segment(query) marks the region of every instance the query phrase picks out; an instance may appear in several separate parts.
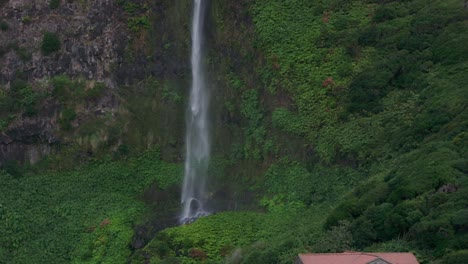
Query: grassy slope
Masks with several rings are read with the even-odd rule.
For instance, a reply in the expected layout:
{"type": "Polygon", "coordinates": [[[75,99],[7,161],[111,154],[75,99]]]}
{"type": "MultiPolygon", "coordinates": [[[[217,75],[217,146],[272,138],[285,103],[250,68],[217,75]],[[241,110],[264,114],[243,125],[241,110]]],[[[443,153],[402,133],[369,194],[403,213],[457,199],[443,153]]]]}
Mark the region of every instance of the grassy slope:
{"type": "Polygon", "coordinates": [[[133,226],[139,223],[147,211],[142,201],[138,198],[146,186],[155,181],[162,187],[178,183],[181,175],[180,166],[160,161],[158,153],[153,150],[140,157],[118,162],[112,161],[95,162],[69,172],[56,172],[24,175],[15,177],[3,172],[0,177],[2,183],[0,190],[0,260],[10,263],[124,263],[130,254],[129,244],[133,235],[133,226]]]}

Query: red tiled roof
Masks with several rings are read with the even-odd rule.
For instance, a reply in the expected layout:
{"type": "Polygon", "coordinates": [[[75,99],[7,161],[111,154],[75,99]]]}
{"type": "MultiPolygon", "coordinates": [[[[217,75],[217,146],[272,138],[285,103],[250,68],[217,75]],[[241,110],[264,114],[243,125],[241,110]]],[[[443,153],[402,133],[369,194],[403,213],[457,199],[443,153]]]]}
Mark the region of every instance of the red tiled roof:
{"type": "Polygon", "coordinates": [[[345,252],[343,253],[334,253],[312,254],[299,254],[299,257],[303,264],[366,264],[379,258],[388,262],[392,264],[419,264],[415,256],[411,253],[375,253],[353,252],[345,252]]]}

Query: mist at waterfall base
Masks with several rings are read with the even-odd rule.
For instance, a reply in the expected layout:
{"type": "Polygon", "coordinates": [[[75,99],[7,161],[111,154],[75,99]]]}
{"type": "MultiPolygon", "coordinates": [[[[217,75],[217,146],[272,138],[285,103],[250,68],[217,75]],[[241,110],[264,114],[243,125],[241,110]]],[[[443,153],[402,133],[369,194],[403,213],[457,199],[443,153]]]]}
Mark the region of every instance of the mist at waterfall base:
{"type": "Polygon", "coordinates": [[[178,221],[182,224],[191,222],[198,218],[210,214],[206,207],[206,181],[208,168],[210,157],[210,140],[208,116],[209,100],[209,94],[206,86],[203,65],[203,30],[205,5],[204,0],[194,0],[191,38],[192,38],[191,60],[192,74],[192,82],[186,124],[186,155],[184,177],[181,199],[182,207],[182,211],[178,221]]]}

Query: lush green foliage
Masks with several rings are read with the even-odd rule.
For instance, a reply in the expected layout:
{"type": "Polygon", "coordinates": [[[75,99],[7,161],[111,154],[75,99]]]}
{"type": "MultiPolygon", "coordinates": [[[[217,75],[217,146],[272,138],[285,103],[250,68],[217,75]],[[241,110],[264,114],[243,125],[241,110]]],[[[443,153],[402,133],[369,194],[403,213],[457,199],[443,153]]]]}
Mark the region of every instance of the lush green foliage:
{"type": "Polygon", "coordinates": [[[261,108],[259,106],[259,98],[257,90],[251,89],[252,90],[247,90],[242,93],[242,100],[240,106],[240,111],[247,123],[244,131],[245,135],[244,151],[243,156],[246,159],[251,159],[260,160],[266,156],[267,156],[272,147],[272,143],[266,139],[266,134],[267,132],[263,122],[264,115],[261,108]]]}
{"type": "Polygon", "coordinates": [[[134,263],[140,263],[142,256],[150,256],[151,263],[165,263],[159,260],[171,258],[184,263],[195,263],[202,261],[209,263],[218,263],[223,261],[229,263],[290,263],[291,258],[299,252],[304,250],[303,245],[304,241],[312,241],[320,228],[324,215],[314,215],[312,210],[308,211],[296,210],[291,208],[280,212],[269,213],[239,212],[226,212],[200,219],[194,223],[166,230],[158,234],[143,250],[136,253],[132,259],[134,263]],[[296,226],[291,229],[292,222],[296,226]]]}
{"type": "Polygon", "coordinates": [[[180,183],[181,166],[162,162],[157,151],[150,151],[140,157],[118,162],[105,161],[93,162],[73,171],[52,172],[37,174],[25,170],[20,175],[7,170],[1,172],[0,177],[2,184],[0,188],[1,195],[0,200],[0,259],[16,263],[37,263],[124,263],[130,254],[129,244],[133,233],[132,227],[141,220],[147,209],[137,197],[146,187],[155,181],[161,188],[180,183]]]}
{"type": "Polygon", "coordinates": [[[0,119],[2,120],[0,128],[4,129],[8,124],[11,120],[15,119],[15,113],[19,112],[26,116],[32,116],[36,114],[38,109],[38,103],[43,95],[33,90],[31,86],[26,82],[20,79],[16,79],[16,80],[12,82],[10,89],[6,91],[3,90],[0,94],[0,119]]]}
{"type": "MultiPolygon", "coordinates": [[[[213,137],[216,141],[210,172],[216,180],[213,196],[220,190],[239,198],[245,193],[254,193],[240,207],[255,208],[256,212],[219,213],[191,224],[165,230],[130,257],[133,263],[220,263],[291,263],[298,252],[337,252],[345,250],[386,251],[413,251],[421,261],[432,263],[465,263],[467,258],[467,221],[468,91],[466,81],[468,28],[466,11],[457,0],[358,1],[326,0],[315,1],[299,0],[212,1],[211,23],[217,27],[209,34],[210,46],[206,67],[213,72],[212,79],[222,84],[214,94],[213,109],[220,109],[213,137]]],[[[27,255],[67,262],[123,262],[129,255],[128,244],[132,225],[140,219],[145,207],[133,199],[151,180],[156,180],[163,189],[178,183],[182,168],[151,159],[152,153],[141,158],[88,165],[76,172],[30,175],[15,163],[6,164],[2,180],[7,194],[0,204],[2,249],[0,257],[12,258],[21,264],[27,255]],[[46,227],[53,228],[50,237],[45,235],[46,227]],[[32,247],[22,247],[24,241],[31,241],[32,247]],[[76,200],[70,199],[69,192],[77,196],[76,200]],[[36,219],[34,225],[24,219],[36,219]]],[[[166,146],[162,152],[167,159],[179,160],[183,125],[184,81],[185,75],[172,79],[147,78],[133,87],[121,87],[118,92],[126,110],[117,114],[123,123],[112,123],[110,118],[91,120],[70,132],[97,146],[104,144],[114,149],[113,158],[122,159],[156,144],[166,146]],[[107,141],[98,143],[103,124],[113,124],[103,133],[107,141]]],[[[99,98],[102,86],[58,76],[52,79],[53,95],[62,105],[61,125],[65,130],[79,113],[79,104],[99,98]]],[[[165,2],[149,8],[142,2],[119,0],[130,30],[143,35],[155,26],[152,9],[169,8],[165,2]]],[[[186,48],[188,37],[173,37],[187,33],[186,22],[183,30],[154,35],[149,46],[160,48],[169,54],[178,44],[186,48]]],[[[24,109],[31,102],[27,85],[19,85],[19,93],[24,109]]],[[[0,105],[13,105],[6,103],[11,91],[2,90],[0,105]]],[[[10,116],[1,114],[0,128],[8,126],[10,116]]],[[[63,159],[48,161],[58,167],[69,166],[63,159]]],[[[158,51],[151,50],[146,55],[150,61],[158,51]]],[[[177,11],[185,18],[187,8],[177,11]]],[[[74,151],[67,154],[70,165],[74,151]]]]}
{"type": "MultiPolygon", "coordinates": [[[[266,62],[253,62],[244,58],[257,67],[254,73],[239,68],[242,62],[228,60],[225,79],[230,95],[223,105],[230,117],[239,118],[242,128],[242,142],[233,144],[231,158],[240,162],[221,162],[221,173],[237,166],[246,166],[244,159],[255,160],[266,172],[257,169],[245,174],[246,168],[238,168],[238,173],[227,173],[235,177],[239,177],[259,195],[261,204],[268,212],[268,218],[279,213],[290,229],[269,237],[267,246],[258,237],[252,238],[253,243],[228,256],[225,261],[229,263],[278,263],[292,260],[295,253],[302,251],[334,252],[352,249],[374,251],[414,251],[420,260],[462,263],[466,257],[466,171],[467,88],[466,83],[467,51],[464,45],[467,35],[466,12],[457,1],[342,1],[338,0],[310,1],[301,0],[287,1],[252,1],[241,1],[238,6],[251,4],[250,12],[255,28],[254,46],[266,57],[266,62]],[[323,228],[305,229],[295,226],[298,216],[290,211],[305,213],[304,217],[315,224],[323,223],[304,212],[313,212],[327,217],[323,228]],[[305,155],[285,151],[290,145],[309,149],[305,155]],[[289,233],[300,231],[305,234],[290,241],[289,233]],[[288,157],[277,157],[286,152],[288,157]],[[300,138],[298,145],[293,138],[300,138]]],[[[167,231],[173,235],[156,240],[154,248],[147,248],[147,253],[162,252],[153,255],[156,263],[162,258],[179,259],[189,263],[207,258],[206,262],[218,258],[224,241],[237,236],[231,232],[218,237],[214,248],[209,232],[216,229],[221,215],[192,224],[167,231]],[[194,239],[184,244],[182,240],[189,237],[194,239]],[[202,241],[205,234],[209,241],[202,241]]],[[[237,45],[224,34],[240,39],[245,36],[231,33],[238,20],[230,25],[215,13],[214,18],[226,32],[215,35],[215,40],[224,45],[237,45]]],[[[236,46],[233,52],[240,56],[249,52],[236,46]]],[[[238,221],[234,214],[224,225],[238,221]]],[[[265,226],[260,226],[258,233],[269,229],[265,226]]]]}
{"type": "MultiPolygon", "coordinates": [[[[270,167],[258,185],[265,195],[260,203],[274,212],[281,212],[285,208],[306,209],[310,204],[338,203],[354,186],[359,186],[329,215],[326,227],[332,228],[318,241],[308,241],[312,251],[335,251],[349,248],[375,250],[396,250],[417,251],[421,259],[439,257],[449,252],[463,249],[464,234],[458,220],[463,218],[464,192],[466,148],[461,147],[465,142],[467,90],[462,76],[466,69],[466,49],[460,46],[444,49],[466,37],[464,15],[455,2],[436,1],[424,7],[425,1],[383,2],[379,4],[357,1],[348,2],[338,1],[257,1],[252,9],[257,35],[256,43],[268,57],[267,65],[260,73],[264,83],[272,93],[289,92],[294,104],[287,107],[281,106],[272,112],[271,120],[274,127],[306,139],[314,148],[322,165],[312,165],[298,161],[282,161],[270,167]],[[434,208],[421,202],[441,195],[447,198],[434,208]],[[341,245],[331,243],[329,236],[347,242],[341,245]],[[430,16],[431,11],[443,9],[445,15],[430,16]],[[440,191],[451,186],[456,189],[453,195],[440,191]],[[350,221],[345,227],[335,226],[342,219],[350,221]],[[440,236],[433,233],[442,228],[448,232],[440,236]],[[370,178],[360,184],[364,177],[370,178]]],[[[229,86],[242,93],[239,110],[246,122],[246,138],[256,138],[268,141],[268,132],[256,133],[253,128],[268,127],[268,106],[264,101],[268,95],[246,89],[242,77],[229,75],[229,86]]],[[[252,258],[265,261],[269,255],[261,249],[253,249],[252,258]]],[[[246,140],[244,146],[250,148],[243,153],[258,153],[251,157],[265,157],[258,151],[250,152],[253,141],[246,140]]],[[[230,101],[225,105],[231,113],[237,106],[230,101]]]]}
{"type": "Polygon", "coordinates": [[[305,208],[314,205],[334,204],[336,201],[340,201],[345,194],[362,179],[362,175],[358,172],[349,168],[340,166],[332,167],[325,167],[318,164],[309,170],[297,162],[291,162],[286,160],[282,160],[277,164],[272,165],[267,171],[265,175],[265,183],[258,189],[266,187],[266,195],[262,200],[262,204],[271,210],[281,210],[286,206],[293,206],[301,208],[305,208]]]}
{"type": "Polygon", "coordinates": [[[59,50],[60,50],[61,43],[59,38],[57,34],[50,32],[45,32],[42,39],[41,49],[44,55],[48,55],[59,50]]]}

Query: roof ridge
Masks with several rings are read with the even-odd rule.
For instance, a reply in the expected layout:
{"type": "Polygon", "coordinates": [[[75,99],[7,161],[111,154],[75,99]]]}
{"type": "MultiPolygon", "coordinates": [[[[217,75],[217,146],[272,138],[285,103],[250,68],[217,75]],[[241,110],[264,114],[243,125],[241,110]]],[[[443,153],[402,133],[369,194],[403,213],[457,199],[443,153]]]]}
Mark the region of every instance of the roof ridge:
{"type": "Polygon", "coordinates": [[[298,255],[334,255],[351,254],[362,254],[362,252],[336,252],[334,253],[301,253],[298,255]]]}
{"type": "Polygon", "coordinates": [[[308,255],[312,254],[317,255],[324,255],[341,254],[365,254],[369,255],[378,254],[415,254],[412,252],[368,252],[350,251],[346,251],[344,252],[337,252],[319,253],[299,253],[299,255],[308,255]]]}
{"type": "Polygon", "coordinates": [[[413,252],[407,251],[405,252],[364,252],[366,253],[381,254],[414,254],[413,252]]]}
{"type": "Polygon", "coordinates": [[[370,252],[362,252],[363,255],[373,256],[374,257],[381,258],[381,256],[377,255],[374,254],[376,253],[370,252]]]}
{"type": "MultiPolygon", "coordinates": [[[[365,254],[361,254],[363,253],[360,254],[355,256],[355,257],[351,263],[351,264],[356,262],[357,261],[364,255],[367,255],[365,254]]],[[[372,260],[373,261],[376,259],[372,260]]],[[[374,255],[373,257],[375,257],[374,255]]],[[[377,258],[379,258],[378,256],[377,258]]]]}

